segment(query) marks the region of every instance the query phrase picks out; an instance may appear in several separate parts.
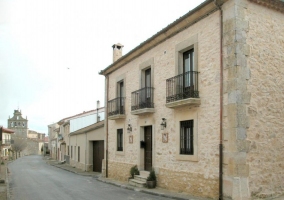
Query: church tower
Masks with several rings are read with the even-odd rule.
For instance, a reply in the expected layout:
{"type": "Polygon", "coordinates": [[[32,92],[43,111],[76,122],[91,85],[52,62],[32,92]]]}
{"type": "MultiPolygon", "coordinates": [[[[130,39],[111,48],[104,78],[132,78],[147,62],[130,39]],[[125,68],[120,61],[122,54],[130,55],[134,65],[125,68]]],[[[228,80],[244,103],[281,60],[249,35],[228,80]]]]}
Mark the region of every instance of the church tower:
{"type": "Polygon", "coordinates": [[[14,130],[15,132],[14,134],[22,137],[27,138],[28,130],[28,121],[26,116],[26,119],[22,117],[22,114],[20,110],[14,110],[14,114],[12,118],[9,117],[8,122],[8,128],[14,130]]]}

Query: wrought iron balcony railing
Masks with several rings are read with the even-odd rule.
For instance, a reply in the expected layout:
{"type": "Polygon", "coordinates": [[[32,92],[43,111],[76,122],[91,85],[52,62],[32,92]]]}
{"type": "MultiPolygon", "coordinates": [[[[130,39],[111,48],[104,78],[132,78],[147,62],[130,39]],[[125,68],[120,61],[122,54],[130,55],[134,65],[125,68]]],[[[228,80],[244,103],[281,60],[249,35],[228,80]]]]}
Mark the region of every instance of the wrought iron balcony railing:
{"type": "Polygon", "coordinates": [[[108,116],[118,115],[122,115],[125,114],[125,97],[118,97],[109,101],[108,102],[108,116]]]}
{"type": "Polygon", "coordinates": [[[141,89],[140,89],[136,91],[132,92],[131,97],[131,109],[132,111],[141,109],[146,108],[154,108],[154,104],[153,100],[154,94],[154,88],[150,87],[146,87],[141,89]]]}
{"type": "Polygon", "coordinates": [[[8,145],[13,144],[14,141],[11,139],[2,139],[2,145],[8,145]]]}
{"type": "Polygon", "coordinates": [[[198,73],[200,72],[194,71],[189,71],[187,72],[168,79],[166,81],[166,103],[172,102],[189,98],[199,98],[198,83],[198,73]]]}

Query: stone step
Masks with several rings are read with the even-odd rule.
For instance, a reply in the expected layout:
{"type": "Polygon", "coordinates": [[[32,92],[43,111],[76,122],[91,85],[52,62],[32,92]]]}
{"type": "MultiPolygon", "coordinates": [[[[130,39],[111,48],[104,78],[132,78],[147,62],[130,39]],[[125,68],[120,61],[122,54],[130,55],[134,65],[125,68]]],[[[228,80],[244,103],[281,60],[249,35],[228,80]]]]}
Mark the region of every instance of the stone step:
{"type": "Polygon", "coordinates": [[[142,181],[146,182],[147,178],[147,177],[142,176],[138,175],[135,175],[134,178],[136,180],[142,181]]]}
{"type": "Polygon", "coordinates": [[[146,183],[145,181],[141,181],[134,179],[129,179],[129,184],[136,187],[142,187],[140,188],[145,187],[146,183]]]}
{"type": "Polygon", "coordinates": [[[148,171],[139,171],[141,177],[143,177],[147,178],[149,176],[150,172],[148,171]]]}

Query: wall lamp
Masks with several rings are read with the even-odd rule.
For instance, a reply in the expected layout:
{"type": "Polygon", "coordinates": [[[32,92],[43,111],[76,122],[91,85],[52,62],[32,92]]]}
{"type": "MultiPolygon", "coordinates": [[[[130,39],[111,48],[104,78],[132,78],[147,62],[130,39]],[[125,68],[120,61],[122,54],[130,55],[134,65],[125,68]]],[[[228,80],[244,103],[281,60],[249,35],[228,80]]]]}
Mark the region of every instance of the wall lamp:
{"type": "Polygon", "coordinates": [[[166,119],[164,118],[162,118],[162,121],[160,125],[161,125],[161,130],[165,130],[163,129],[166,128],[166,119]]]}

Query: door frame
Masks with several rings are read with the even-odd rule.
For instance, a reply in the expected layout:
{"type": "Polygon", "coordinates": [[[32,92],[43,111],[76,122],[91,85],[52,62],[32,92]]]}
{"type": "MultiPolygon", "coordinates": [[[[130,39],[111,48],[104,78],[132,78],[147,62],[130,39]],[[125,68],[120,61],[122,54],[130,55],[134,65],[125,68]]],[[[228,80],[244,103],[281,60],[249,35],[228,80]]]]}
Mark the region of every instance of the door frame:
{"type": "MultiPolygon", "coordinates": [[[[140,126],[140,137],[137,142],[138,158],[138,169],[143,171],[144,169],[145,171],[145,150],[144,148],[140,148],[140,141],[144,141],[145,134],[144,132],[144,128],[147,126],[152,126],[152,167],[156,166],[155,165],[155,156],[154,158],[155,152],[155,139],[154,141],[155,135],[155,126],[154,124],[143,124],[143,126],[140,126]]],[[[145,123],[144,120],[142,121],[145,123]]]]}

